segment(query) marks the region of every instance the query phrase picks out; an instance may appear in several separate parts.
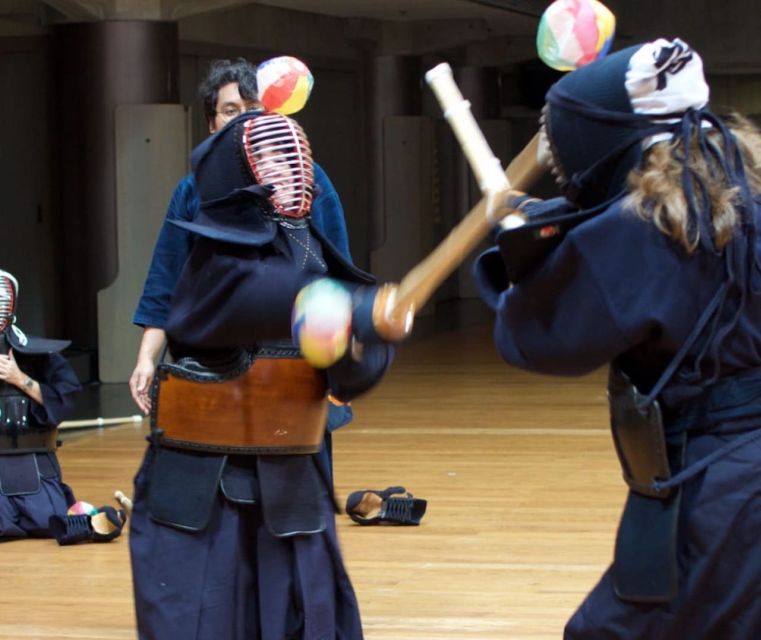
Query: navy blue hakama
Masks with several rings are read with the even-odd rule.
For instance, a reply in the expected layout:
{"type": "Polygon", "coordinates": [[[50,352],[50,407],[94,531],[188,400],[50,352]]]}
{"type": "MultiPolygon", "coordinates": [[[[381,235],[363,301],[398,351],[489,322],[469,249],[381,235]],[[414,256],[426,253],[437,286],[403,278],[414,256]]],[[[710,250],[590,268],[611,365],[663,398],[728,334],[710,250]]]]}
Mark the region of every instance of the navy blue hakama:
{"type": "Polygon", "coordinates": [[[136,480],[134,507],[131,519],[130,540],[139,640],[277,640],[292,639],[359,640],[363,637],[357,600],[344,566],[337,541],[333,506],[327,492],[323,502],[326,526],[322,532],[282,537],[273,536],[264,524],[260,506],[230,502],[218,491],[209,523],[202,531],[186,531],[154,522],[148,513],[145,499],[152,458],[150,450],[136,480]]]}

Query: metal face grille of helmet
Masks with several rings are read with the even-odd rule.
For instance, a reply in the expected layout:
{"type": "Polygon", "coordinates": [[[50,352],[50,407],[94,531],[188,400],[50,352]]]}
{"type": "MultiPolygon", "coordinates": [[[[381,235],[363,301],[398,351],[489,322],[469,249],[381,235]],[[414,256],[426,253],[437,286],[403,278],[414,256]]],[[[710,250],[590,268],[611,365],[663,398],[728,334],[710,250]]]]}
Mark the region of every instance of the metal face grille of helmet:
{"type": "Polygon", "coordinates": [[[242,141],[246,159],[254,178],[259,185],[272,187],[274,191],[270,199],[277,212],[284,217],[301,218],[310,213],[314,190],[314,173],[311,149],[305,133],[299,124],[286,116],[266,112],[244,122],[242,141]]]}
{"type": "Polygon", "coordinates": [[[18,285],[16,278],[7,272],[0,270],[0,332],[5,331],[13,322],[15,314],[18,285]]]}

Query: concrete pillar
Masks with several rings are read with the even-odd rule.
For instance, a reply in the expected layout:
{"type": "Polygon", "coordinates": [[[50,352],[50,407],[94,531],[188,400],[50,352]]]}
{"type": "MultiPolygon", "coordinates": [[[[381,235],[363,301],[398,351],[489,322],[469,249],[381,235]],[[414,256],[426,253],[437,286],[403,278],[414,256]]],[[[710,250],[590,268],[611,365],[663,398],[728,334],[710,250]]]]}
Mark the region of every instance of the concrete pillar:
{"type": "Polygon", "coordinates": [[[420,59],[412,56],[375,55],[368,58],[366,76],[368,84],[366,93],[368,100],[368,120],[367,124],[368,140],[368,197],[370,208],[371,223],[369,228],[370,250],[375,250],[384,243],[383,148],[383,123],[386,116],[398,116],[421,115],[421,89],[422,73],[420,59]]]}
{"type": "Polygon", "coordinates": [[[63,334],[81,348],[95,348],[97,344],[97,292],[114,280],[117,270],[114,113],[117,105],[151,103],[179,103],[178,74],[179,62],[177,24],[173,22],[124,20],[56,25],[53,32],[54,88],[54,136],[57,159],[57,199],[63,225],[63,255],[67,257],[61,267],[64,305],[63,334]]]}

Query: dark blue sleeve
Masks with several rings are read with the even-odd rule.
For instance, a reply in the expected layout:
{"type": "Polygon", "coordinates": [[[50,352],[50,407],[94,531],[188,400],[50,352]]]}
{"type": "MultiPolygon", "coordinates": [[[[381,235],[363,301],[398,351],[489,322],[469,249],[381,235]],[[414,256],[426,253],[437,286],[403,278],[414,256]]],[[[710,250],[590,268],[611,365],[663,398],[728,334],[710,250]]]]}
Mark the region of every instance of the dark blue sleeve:
{"type": "Polygon", "coordinates": [[[631,344],[618,326],[608,306],[605,294],[597,286],[594,273],[571,238],[566,238],[557,250],[546,259],[542,265],[519,283],[502,291],[492,301],[496,309],[494,337],[498,352],[509,363],[527,370],[558,375],[579,375],[590,372],[604,364],[631,344]]]}
{"type": "Polygon", "coordinates": [[[30,411],[32,418],[39,426],[56,426],[70,415],[75,403],[76,394],[82,389],[74,371],[64,357],[57,353],[53,353],[45,356],[38,356],[34,358],[44,358],[44,362],[38,364],[35,368],[44,403],[42,406],[33,400],[30,404],[30,411]]]}
{"type": "Polygon", "coordinates": [[[261,341],[291,338],[291,312],[297,293],[315,275],[301,270],[288,256],[273,252],[271,248],[229,244],[201,237],[197,239],[180,277],[173,300],[166,330],[171,341],[185,345],[204,348],[232,347],[253,345],[261,341]]]}
{"type": "Polygon", "coordinates": [[[358,356],[349,352],[340,360],[326,370],[328,383],[332,395],[342,402],[348,402],[368,391],[380,381],[390,365],[395,351],[390,344],[364,344],[358,356]]]}
{"type": "MultiPolygon", "coordinates": [[[[177,284],[166,330],[173,347],[189,347],[207,349],[252,346],[264,341],[291,339],[291,313],[296,294],[316,275],[302,270],[288,257],[272,251],[268,246],[260,247],[237,245],[198,238],[177,284]]],[[[372,388],[383,376],[391,361],[393,350],[388,344],[365,344],[359,355],[348,353],[337,363],[326,370],[330,392],[340,401],[347,402],[372,388]]]]}
{"type": "Polygon", "coordinates": [[[318,193],[312,205],[312,218],[315,225],[345,259],[351,261],[347,229],[342,205],[339,197],[333,185],[325,172],[316,162],[314,166],[315,176],[315,183],[317,187],[318,193]]]}
{"type": "Polygon", "coordinates": [[[182,179],[175,190],[159,234],[142,294],[133,318],[133,323],[137,325],[164,328],[167,321],[172,296],[180,273],[192,246],[192,237],[189,232],[170,223],[171,220],[193,220],[198,209],[199,200],[192,173],[182,179]]]}
{"type": "Polygon", "coordinates": [[[556,375],[578,375],[590,372],[635,347],[647,347],[667,357],[679,349],[721,282],[723,270],[719,258],[704,252],[688,254],[651,224],[617,206],[571,230],[556,249],[518,283],[499,291],[499,263],[493,250],[488,254],[492,300],[496,313],[494,336],[498,351],[506,361],[521,368],[556,375]]]}

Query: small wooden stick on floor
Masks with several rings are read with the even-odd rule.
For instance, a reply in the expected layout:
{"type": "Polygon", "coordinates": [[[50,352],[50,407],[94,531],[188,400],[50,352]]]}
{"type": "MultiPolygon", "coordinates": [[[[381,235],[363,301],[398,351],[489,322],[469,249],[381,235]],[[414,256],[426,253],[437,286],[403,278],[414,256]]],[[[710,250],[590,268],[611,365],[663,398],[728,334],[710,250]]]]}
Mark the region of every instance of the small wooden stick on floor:
{"type": "Polygon", "coordinates": [[[129,498],[120,490],[115,490],[114,496],[116,499],[124,508],[130,514],[132,511],[133,504],[130,498],[129,498]]]}

